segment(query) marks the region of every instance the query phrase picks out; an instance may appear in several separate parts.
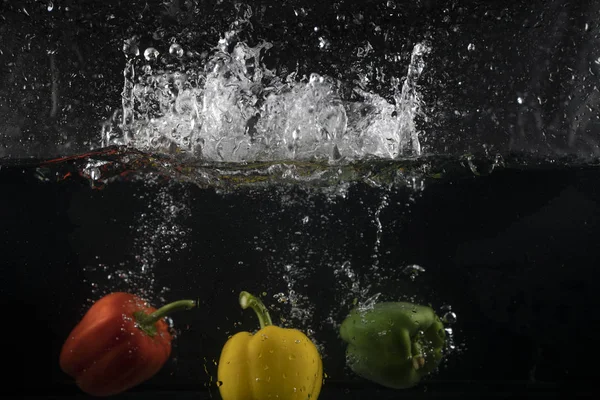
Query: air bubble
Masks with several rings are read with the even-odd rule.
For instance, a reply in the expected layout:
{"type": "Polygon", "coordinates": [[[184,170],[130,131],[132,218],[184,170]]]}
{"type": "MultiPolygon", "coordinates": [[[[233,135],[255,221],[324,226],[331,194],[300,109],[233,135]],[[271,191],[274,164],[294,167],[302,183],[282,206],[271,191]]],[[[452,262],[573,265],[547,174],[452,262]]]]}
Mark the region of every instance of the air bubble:
{"type": "Polygon", "coordinates": [[[87,176],[93,181],[97,181],[101,177],[101,173],[99,169],[96,167],[88,167],[84,169],[83,173],[87,176]]]}
{"type": "Polygon", "coordinates": [[[323,37],[319,37],[319,48],[325,50],[329,48],[331,44],[329,40],[327,38],[323,37]]]}
{"type": "Polygon", "coordinates": [[[123,46],[122,49],[123,53],[127,56],[132,56],[134,57],[139,56],[140,52],[138,45],[138,38],[134,36],[132,38],[124,40],[123,46]]]}
{"type": "Polygon", "coordinates": [[[425,268],[416,264],[412,264],[405,267],[404,266],[403,272],[407,275],[409,275],[410,279],[414,281],[419,275],[421,273],[426,272],[425,268]]]}
{"type": "Polygon", "coordinates": [[[154,60],[158,57],[160,53],[154,48],[153,47],[149,47],[144,51],[144,55],[145,59],[149,61],[154,60]]]}
{"type": "Polygon", "coordinates": [[[457,320],[457,316],[454,312],[450,311],[449,311],[444,314],[443,319],[447,322],[445,323],[451,324],[455,323],[457,320]]]}
{"type": "Polygon", "coordinates": [[[177,43],[173,43],[170,47],[169,49],[169,53],[172,55],[177,57],[180,58],[183,56],[184,52],[183,48],[178,44],[177,43]]]}

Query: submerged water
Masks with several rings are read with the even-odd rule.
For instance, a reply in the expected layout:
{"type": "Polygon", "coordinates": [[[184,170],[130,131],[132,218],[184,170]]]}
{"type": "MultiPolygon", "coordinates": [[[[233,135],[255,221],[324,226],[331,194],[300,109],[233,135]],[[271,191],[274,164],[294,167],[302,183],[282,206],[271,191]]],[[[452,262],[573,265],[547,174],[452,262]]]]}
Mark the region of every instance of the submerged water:
{"type": "MultiPolygon", "coordinates": [[[[136,293],[157,305],[183,298],[200,298],[201,309],[172,315],[171,324],[176,335],[172,357],[154,379],[128,393],[160,395],[163,390],[218,397],[215,366],[224,342],[236,331],[257,329],[256,317],[238,308],[237,295],[243,289],[262,295],[278,325],[304,330],[319,347],[327,376],[322,396],[396,396],[392,390],[379,387],[357,377],[345,366],[344,345],[338,335],[339,325],[351,308],[386,301],[407,301],[429,305],[447,320],[448,339],[441,368],[409,393],[476,393],[537,390],[553,393],[557,382],[586,381],[589,373],[584,365],[572,363],[571,342],[589,343],[591,331],[575,329],[599,306],[594,291],[595,241],[600,235],[597,166],[568,160],[535,160],[518,158],[427,158],[339,165],[293,162],[241,164],[201,164],[119,148],[109,148],[95,153],[57,160],[4,163],[0,169],[0,179],[10,196],[2,196],[4,242],[13,250],[4,257],[7,298],[35,310],[36,320],[26,320],[16,312],[12,317],[24,330],[36,328],[43,338],[34,343],[24,337],[16,341],[30,358],[41,351],[47,356],[30,368],[41,376],[39,393],[77,393],[70,380],[58,369],[57,358],[63,339],[89,306],[102,295],[120,290],[136,293]]],[[[583,345],[589,355],[595,351],[583,345]]]]}

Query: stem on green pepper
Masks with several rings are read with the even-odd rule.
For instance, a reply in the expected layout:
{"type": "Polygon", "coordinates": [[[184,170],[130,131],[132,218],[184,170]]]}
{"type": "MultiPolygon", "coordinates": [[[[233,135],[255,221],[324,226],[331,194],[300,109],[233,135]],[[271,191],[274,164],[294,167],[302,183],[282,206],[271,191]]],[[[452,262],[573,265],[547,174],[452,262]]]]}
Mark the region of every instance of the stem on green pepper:
{"type": "Polygon", "coordinates": [[[266,307],[262,302],[262,301],[253,295],[245,291],[241,291],[239,298],[240,305],[243,309],[252,308],[258,317],[261,329],[267,326],[272,325],[272,321],[268,311],[266,307]]]}
{"type": "Polygon", "coordinates": [[[425,362],[425,358],[424,358],[422,346],[420,340],[420,338],[417,338],[413,341],[412,346],[412,364],[414,369],[417,370],[424,366],[425,362]]]}
{"type": "Polygon", "coordinates": [[[421,356],[423,353],[421,342],[419,337],[412,339],[412,347],[411,351],[413,356],[421,356]]]}
{"type": "Polygon", "coordinates": [[[156,335],[156,327],[155,325],[158,321],[174,311],[183,310],[187,310],[198,306],[199,300],[179,300],[165,305],[154,312],[150,314],[147,314],[142,311],[138,311],[133,314],[137,325],[143,332],[150,336],[156,335]]]}

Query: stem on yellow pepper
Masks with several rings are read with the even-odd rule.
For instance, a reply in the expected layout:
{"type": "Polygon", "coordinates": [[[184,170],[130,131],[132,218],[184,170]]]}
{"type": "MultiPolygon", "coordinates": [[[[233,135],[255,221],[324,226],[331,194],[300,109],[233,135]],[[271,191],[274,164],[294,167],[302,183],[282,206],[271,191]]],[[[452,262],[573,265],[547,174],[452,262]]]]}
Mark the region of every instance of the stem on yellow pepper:
{"type": "Polygon", "coordinates": [[[261,329],[267,326],[272,325],[272,321],[268,311],[266,307],[260,299],[249,293],[245,291],[241,291],[239,298],[240,305],[243,309],[252,308],[258,317],[261,329]]]}
{"type": "Polygon", "coordinates": [[[179,300],[165,305],[154,312],[150,314],[147,314],[142,311],[135,312],[134,315],[138,328],[148,335],[153,337],[156,333],[155,323],[174,311],[183,310],[187,310],[198,306],[200,300],[179,300]]]}

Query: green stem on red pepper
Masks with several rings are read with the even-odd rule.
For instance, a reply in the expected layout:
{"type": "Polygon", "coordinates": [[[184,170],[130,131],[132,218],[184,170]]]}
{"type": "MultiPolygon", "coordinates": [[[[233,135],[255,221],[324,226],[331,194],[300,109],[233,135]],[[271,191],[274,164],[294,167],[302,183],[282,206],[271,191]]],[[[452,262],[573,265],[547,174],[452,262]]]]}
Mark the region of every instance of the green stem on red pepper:
{"type": "Polygon", "coordinates": [[[133,315],[135,319],[137,327],[143,331],[147,335],[152,337],[156,335],[157,331],[155,326],[156,322],[175,311],[183,310],[187,310],[198,306],[198,301],[194,300],[179,300],[165,305],[154,312],[150,314],[147,314],[142,311],[135,312],[133,315]]]}
{"type": "Polygon", "coordinates": [[[243,309],[252,308],[258,317],[261,329],[265,328],[264,327],[272,325],[272,321],[267,308],[262,302],[262,301],[253,295],[245,291],[241,291],[239,298],[240,305],[243,309]]]}

